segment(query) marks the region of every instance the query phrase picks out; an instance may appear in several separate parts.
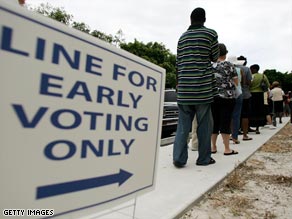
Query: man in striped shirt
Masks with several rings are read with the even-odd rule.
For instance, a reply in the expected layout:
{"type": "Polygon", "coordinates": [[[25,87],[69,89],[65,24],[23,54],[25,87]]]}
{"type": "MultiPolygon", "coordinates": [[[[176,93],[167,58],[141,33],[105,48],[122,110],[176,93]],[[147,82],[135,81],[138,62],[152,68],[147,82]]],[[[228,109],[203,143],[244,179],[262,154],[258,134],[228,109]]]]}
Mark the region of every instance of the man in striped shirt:
{"type": "Polygon", "coordinates": [[[177,99],[179,110],[179,119],[173,151],[173,164],[177,167],[182,167],[187,163],[188,155],[188,148],[187,141],[194,116],[196,115],[197,123],[198,151],[199,155],[196,164],[199,165],[207,165],[215,163],[215,161],[211,156],[211,137],[213,125],[213,121],[211,111],[211,103],[213,102],[213,98],[217,90],[212,69],[212,62],[216,62],[219,56],[218,41],[218,37],[216,31],[205,27],[204,24],[206,20],[205,15],[205,10],[202,8],[195,8],[191,14],[191,25],[185,33],[183,33],[178,42],[177,51],[177,99]]]}

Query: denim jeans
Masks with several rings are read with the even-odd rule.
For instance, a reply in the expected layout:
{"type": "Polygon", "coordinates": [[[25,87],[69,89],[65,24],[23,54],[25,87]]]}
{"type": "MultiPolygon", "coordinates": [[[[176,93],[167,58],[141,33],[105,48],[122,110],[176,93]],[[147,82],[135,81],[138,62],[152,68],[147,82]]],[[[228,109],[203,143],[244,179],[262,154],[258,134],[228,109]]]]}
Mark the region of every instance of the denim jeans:
{"type": "Polygon", "coordinates": [[[232,138],[237,140],[238,139],[238,135],[240,126],[241,112],[243,100],[242,95],[241,95],[236,98],[235,104],[232,115],[232,138]]]}
{"type": "Polygon", "coordinates": [[[192,125],[193,118],[196,114],[197,124],[198,151],[199,155],[196,162],[199,164],[207,164],[210,162],[211,154],[211,136],[213,128],[213,121],[211,111],[211,104],[189,105],[179,105],[179,118],[178,123],[175,140],[173,148],[173,161],[185,165],[188,159],[188,146],[187,142],[192,125]]]}

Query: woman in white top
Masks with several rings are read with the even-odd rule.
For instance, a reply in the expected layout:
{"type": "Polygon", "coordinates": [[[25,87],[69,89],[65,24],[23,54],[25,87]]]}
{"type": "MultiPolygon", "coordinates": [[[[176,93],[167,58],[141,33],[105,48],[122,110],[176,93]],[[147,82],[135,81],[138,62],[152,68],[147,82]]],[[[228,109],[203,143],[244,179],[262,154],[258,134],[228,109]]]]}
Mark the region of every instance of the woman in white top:
{"type": "Polygon", "coordinates": [[[283,109],[283,97],[284,93],[282,89],[281,90],[280,85],[278,81],[274,81],[272,84],[272,89],[270,93],[272,101],[273,101],[273,125],[276,126],[277,122],[276,123],[276,118],[279,117],[279,123],[282,123],[283,109]]]}

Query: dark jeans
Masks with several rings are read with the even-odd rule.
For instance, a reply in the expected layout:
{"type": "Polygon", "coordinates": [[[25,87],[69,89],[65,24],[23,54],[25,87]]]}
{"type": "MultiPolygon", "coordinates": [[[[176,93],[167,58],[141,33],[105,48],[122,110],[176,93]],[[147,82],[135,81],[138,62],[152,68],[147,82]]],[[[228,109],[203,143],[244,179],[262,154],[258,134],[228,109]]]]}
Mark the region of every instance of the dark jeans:
{"type": "Polygon", "coordinates": [[[196,114],[197,124],[198,151],[199,155],[197,159],[197,164],[209,164],[211,157],[211,136],[213,125],[211,110],[211,104],[189,105],[179,105],[179,118],[178,123],[175,140],[173,148],[173,161],[179,163],[183,165],[187,163],[188,157],[188,146],[187,142],[192,125],[193,118],[196,114]]]}
{"type": "Polygon", "coordinates": [[[232,138],[234,139],[238,139],[238,134],[240,126],[241,113],[243,100],[242,95],[240,95],[240,96],[236,98],[235,104],[232,115],[232,138]]]}

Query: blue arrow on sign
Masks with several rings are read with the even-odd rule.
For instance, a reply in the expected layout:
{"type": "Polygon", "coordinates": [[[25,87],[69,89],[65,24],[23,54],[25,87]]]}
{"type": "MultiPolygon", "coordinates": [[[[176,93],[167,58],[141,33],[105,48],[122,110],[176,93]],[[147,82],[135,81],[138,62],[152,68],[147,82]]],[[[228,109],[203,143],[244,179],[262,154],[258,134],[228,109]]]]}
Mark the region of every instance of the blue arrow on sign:
{"type": "Polygon", "coordinates": [[[118,183],[120,187],[124,182],[128,180],[133,174],[124,170],[120,169],[119,173],[103,176],[86,179],[79,180],[75,181],[61,183],[37,187],[37,190],[36,199],[40,199],[63,194],[89,189],[108,185],[116,183],[118,183]]]}

